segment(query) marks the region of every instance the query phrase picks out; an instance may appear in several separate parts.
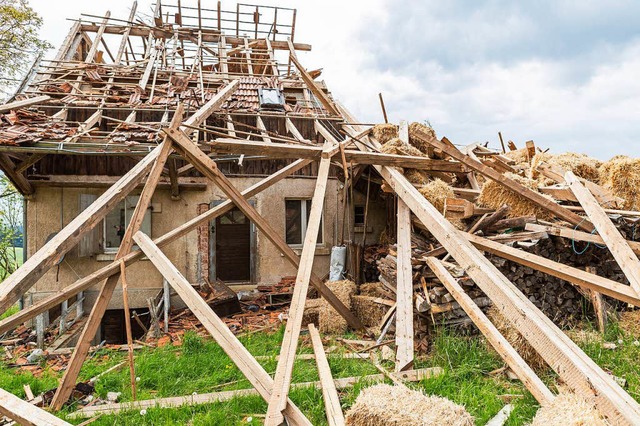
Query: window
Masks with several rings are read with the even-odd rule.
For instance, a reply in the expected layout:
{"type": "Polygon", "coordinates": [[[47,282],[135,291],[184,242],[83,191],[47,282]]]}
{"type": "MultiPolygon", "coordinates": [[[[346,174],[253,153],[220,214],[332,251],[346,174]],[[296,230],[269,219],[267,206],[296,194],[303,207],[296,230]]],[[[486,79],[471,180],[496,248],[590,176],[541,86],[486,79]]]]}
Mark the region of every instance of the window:
{"type": "MultiPolygon", "coordinates": [[[[286,243],[292,245],[302,245],[306,233],[308,220],[308,216],[311,210],[311,200],[285,200],[286,218],[286,243]]],[[[317,244],[323,244],[323,219],[321,218],[320,226],[318,234],[317,244]]]]}
{"type": "MultiPolygon", "coordinates": [[[[128,226],[136,206],[138,202],[139,196],[128,196],[122,201],[110,212],[106,216],[104,222],[104,249],[105,253],[109,253],[116,252],[120,245],[126,229],[128,226]]],[[[150,236],[151,234],[151,218],[150,209],[148,209],[144,216],[140,229],[141,231],[150,236]]]]}
{"type": "Polygon", "coordinates": [[[365,206],[361,205],[355,205],[354,208],[354,226],[359,226],[361,227],[365,225],[365,206]]]}

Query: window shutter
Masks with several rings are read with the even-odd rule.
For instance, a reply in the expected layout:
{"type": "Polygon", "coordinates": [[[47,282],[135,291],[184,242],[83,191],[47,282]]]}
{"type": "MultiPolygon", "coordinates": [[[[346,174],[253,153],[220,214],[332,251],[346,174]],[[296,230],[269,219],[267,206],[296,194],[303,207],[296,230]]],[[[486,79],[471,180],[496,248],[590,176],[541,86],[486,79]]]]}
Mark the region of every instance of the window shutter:
{"type": "MultiPolygon", "coordinates": [[[[81,239],[78,245],[78,257],[87,257],[95,255],[100,252],[100,237],[102,229],[102,221],[95,227],[86,233],[81,239]]],[[[83,211],[91,205],[99,196],[92,194],[80,194],[79,199],[79,212],[83,211]]]]}

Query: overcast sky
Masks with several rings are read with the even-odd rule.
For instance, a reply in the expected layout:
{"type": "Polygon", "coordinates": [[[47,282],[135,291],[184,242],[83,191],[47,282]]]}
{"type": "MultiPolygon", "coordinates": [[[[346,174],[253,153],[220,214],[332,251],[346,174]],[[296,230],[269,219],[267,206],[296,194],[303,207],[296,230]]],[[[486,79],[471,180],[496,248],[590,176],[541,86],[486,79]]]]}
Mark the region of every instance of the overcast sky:
{"type": "MultiPolygon", "coordinates": [[[[497,0],[492,1],[392,0],[348,1],[325,0],[321,2],[270,1],[244,1],[250,3],[298,7],[296,41],[313,44],[313,52],[300,54],[300,58],[307,68],[324,68],[322,76],[335,96],[363,122],[383,121],[377,94],[383,93],[390,120],[429,121],[438,133],[459,144],[490,141],[493,148],[499,147],[497,131],[521,147],[530,139],[553,152],[583,152],[605,160],[617,153],[640,157],[640,2],[632,0],[539,0],[534,2],[497,0]]],[[[109,7],[113,17],[127,19],[131,0],[88,2],[69,0],[31,0],[31,4],[44,18],[43,37],[59,47],[71,24],[66,18],[76,17],[82,12],[101,16],[109,7]]],[[[139,0],[138,11],[151,11],[151,0],[139,0]]],[[[223,9],[235,10],[235,1],[223,0],[223,9]]],[[[203,7],[215,8],[216,1],[202,0],[203,7]]],[[[196,0],[182,0],[183,5],[196,4],[196,0]]]]}

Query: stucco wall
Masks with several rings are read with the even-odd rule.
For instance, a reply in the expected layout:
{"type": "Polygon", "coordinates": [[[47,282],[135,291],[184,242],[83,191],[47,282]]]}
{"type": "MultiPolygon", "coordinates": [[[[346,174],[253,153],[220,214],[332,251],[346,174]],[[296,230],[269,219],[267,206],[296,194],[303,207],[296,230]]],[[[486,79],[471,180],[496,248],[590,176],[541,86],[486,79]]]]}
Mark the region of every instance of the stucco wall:
{"type": "MultiPolygon", "coordinates": [[[[80,205],[79,200],[80,194],[102,194],[102,189],[87,189],[41,187],[27,205],[27,253],[29,257],[45,244],[47,236],[69,223],[79,213],[80,205]]],[[[227,199],[217,187],[211,185],[204,191],[182,191],[180,200],[173,201],[168,190],[157,190],[151,202],[157,207],[152,213],[152,238],[157,238],[196,216],[198,204],[227,199]]],[[[316,179],[297,177],[283,180],[254,197],[258,211],[283,237],[285,230],[285,199],[290,198],[312,198],[316,179]]],[[[57,267],[52,268],[31,290],[31,295],[25,298],[26,303],[43,298],[107,264],[114,257],[103,255],[79,258],[75,249],[66,255],[64,261],[57,267]]],[[[323,228],[324,242],[316,251],[314,270],[319,276],[325,276],[328,271],[331,247],[341,241],[340,235],[342,218],[342,184],[336,179],[330,179],[326,191],[323,228]]],[[[296,269],[280,254],[272,243],[257,231],[256,278],[258,283],[271,284],[278,282],[282,276],[295,275],[296,269]]],[[[148,260],[142,260],[126,268],[130,291],[130,303],[132,308],[145,307],[147,298],[155,295],[162,286],[162,277],[148,260]]],[[[198,264],[198,249],[197,232],[195,230],[162,249],[190,282],[197,282],[198,264]]],[[[367,234],[367,243],[377,241],[385,223],[384,203],[370,202],[368,225],[374,231],[367,234]]],[[[234,185],[241,190],[261,180],[261,178],[230,178],[234,185]]],[[[122,308],[121,294],[119,288],[109,305],[110,310],[122,308]]],[[[87,306],[91,306],[97,295],[98,285],[86,292],[87,306]]],[[[364,203],[364,195],[354,192],[356,203],[364,203]]],[[[358,232],[355,236],[357,243],[361,242],[362,234],[358,232]]],[[[351,215],[348,224],[354,223],[351,215]]]]}

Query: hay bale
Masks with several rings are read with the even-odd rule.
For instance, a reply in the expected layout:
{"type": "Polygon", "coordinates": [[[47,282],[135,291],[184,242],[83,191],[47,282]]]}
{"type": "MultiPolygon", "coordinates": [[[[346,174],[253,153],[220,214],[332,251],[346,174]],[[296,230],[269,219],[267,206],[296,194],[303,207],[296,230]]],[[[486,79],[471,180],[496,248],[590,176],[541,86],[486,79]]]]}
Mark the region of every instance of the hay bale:
{"type": "Polygon", "coordinates": [[[364,283],[359,286],[359,294],[365,296],[378,297],[382,297],[386,298],[388,293],[385,289],[384,285],[380,282],[371,282],[367,283],[364,283]]]}
{"type": "Polygon", "coordinates": [[[382,153],[398,155],[406,155],[411,156],[426,157],[421,151],[414,147],[403,142],[398,138],[394,138],[385,143],[381,148],[382,153]]]}
{"type": "Polygon", "coordinates": [[[528,155],[528,150],[525,148],[524,148],[512,151],[507,151],[504,155],[515,162],[517,166],[518,165],[527,165],[529,164],[528,155]]]}
{"type": "Polygon", "coordinates": [[[438,140],[435,131],[430,127],[424,124],[416,122],[412,122],[408,127],[409,133],[409,143],[426,155],[432,147],[421,139],[416,138],[416,133],[420,131],[426,134],[429,140],[438,140]]]}
{"type": "Polygon", "coordinates": [[[398,137],[398,126],[391,124],[376,124],[372,129],[372,135],[379,143],[384,144],[390,140],[398,137]]]}
{"type": "Polygon", "coordinates": [[[623,208],[630,210],[636,210],[640,209],[640,160],[622,156],[618,156],[601,165],[600,170],[600,182],[605,188],[610,189],[613,195],[624,199],[625,201],[623,208]]]}
{"type": "MultiPolygon", "coordinates": [[[[503,185],[492,180],[487,180],[482,187],[478,201],[482,205],[489,208],[496,209],[500,208],[504,204],[510,205],[509,217],[516,217],[528,215],[533,215],[540,219],[550,219],[553,217],[548,211],[517,193],[509,189],[503,185]]],[[[511,173],[504,173],[505,177],[512,179],[537,192],[537,181],[527,178],[511,173]]],[[[548,195],[541,194],[551,200],[554,199],[548,195]]]]}
{"type": "Polygon", "coordinates": [[[546,369],[547,365],[543,359],[519,332],[511,324],[500,312],[494,305],[487,310],[487,316],[497,329],[514,348],[531,368],[537,371],[542,371],[546,369]]]}
{"type": "Polygon", "coordinates": [[[318,324],[319,320],[319,310],[321,302],[321,299],[307,299],[305,302],[305,307],[303,315],[302,324],[304,327],[311,323],[318,324]]]}
{"type": "MultiPolygon", "coordinates": [[[[322,297],[319,307],[319,330],[321,333],[336,334],[342,334],[346,332],[347,328],[347,321],[322,297]]],[[[333,281],[325,283],[327,286],[348,309],[351,309],[351,299],[356,291],[356,285],[353,281],[345,280],[333,281]]]]}
{"type": "Polygon", "coordinates": [[[428,175],[424,172],[417,169],[405,169],[404,174],[408,181],[414,184],[422,185],[426,185],[429,181],[428,175]]]}
{"type": "Polygon", "coordinates": [[[393,386],[385,384],[380,384],[363,389],[345,416],[346,424],[352,426],[383,426],[438,425],[461,426],[474,426],[474,417],[468,413],[463,406],[457,404],[448,399],[437,396],[430,396],[403,386],[393,386]]]}
{"type": "Polygon", "coordinates": [[[571,152],[555,155],[547,153],[539,152],[533,158],[531,163],[530,176],[533,179],[540,179],[540,174],[537,170],[537,166],[543,162],[553,166],[557,166],[561,168],[565,171],[571,171],[578,177],[589,180],[593,182],[598,182],[599,178],[599,173],[598,169],[603,162],[583,154],[571,153],[571,152]]]}
{"type": "Polygon", "coordinates": [[[605,426],[609,424],[602,417],[593,404],[583,398],[572,393],[561,393],[550,403],[540,408],[537,412],[530,426],[546,426],[555,425],[578,426],[605,426]]]}
{"type": "Polygon", "coordinates": [[[626,334],[635,338],[640,338],[640,310],[633,310],[629,311],[625,311],[621,313],[618,321],[618,325],[621,330],[626,334]]]}
{"type": "Polygon", "coordinates": [[[362,322],[365,327],[369,327],[378,328],[389,307],[379,303],[374,302],[371,298],[379,296],[355,295],[351,297],[352,306],[352,310],[355,316],[362,322]]]}
{"type": "Polygon", "coordinates": [[[436,178],[436,179],[423,186],[419,191],[440,213],[444,213],[445,199],[455,197],[454,191],[448,184],[441,180],[436,178]]]}

